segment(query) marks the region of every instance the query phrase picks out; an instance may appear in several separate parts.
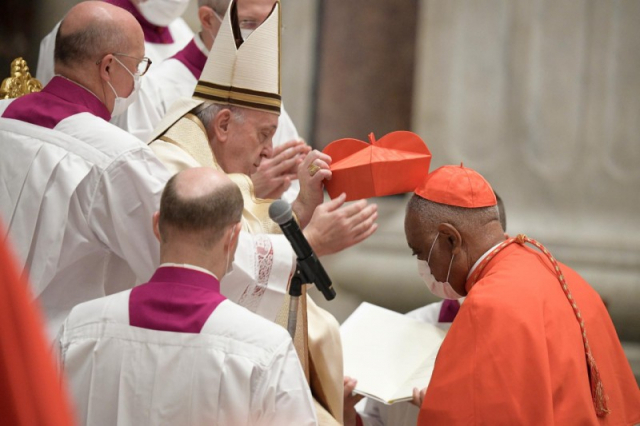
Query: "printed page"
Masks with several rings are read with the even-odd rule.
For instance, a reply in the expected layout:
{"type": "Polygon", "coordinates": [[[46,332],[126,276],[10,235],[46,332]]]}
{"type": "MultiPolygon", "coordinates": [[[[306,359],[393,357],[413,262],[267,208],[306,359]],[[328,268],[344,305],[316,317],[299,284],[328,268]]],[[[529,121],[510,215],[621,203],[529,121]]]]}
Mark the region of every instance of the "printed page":
{"type": "Polygon", "coordinates": [[[425,387],[431,374],[433,359],[446,333],[434,326],[377,306],[363,302],[345,322],[341,327],[344,359],[344,375],[358,379],[356,392],[381,401],[387,404],[412,398],[412,387],[408,388],[409,383],[419,383],[423,376],[426,381],[423,385],[415,386],[420,388],[425,387]],[[430,364],[430,369],[422,376],[418,377],[422,368],[429,368],[430,364]]]}

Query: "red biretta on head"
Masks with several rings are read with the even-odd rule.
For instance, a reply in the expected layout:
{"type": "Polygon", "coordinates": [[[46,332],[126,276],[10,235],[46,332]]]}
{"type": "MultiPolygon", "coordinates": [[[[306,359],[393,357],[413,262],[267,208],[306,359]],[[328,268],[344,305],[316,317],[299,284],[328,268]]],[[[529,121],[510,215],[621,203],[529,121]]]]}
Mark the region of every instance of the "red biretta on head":
{"type": "Polygon", "coordinates": [[[424,179],[428,172],[431,159],[431,154],[427,146],[419,136],[409,131],[395,131],[376,141],[372,132],[369,136],[370,143],[350,138],[337,140],[329,144],[323,151],[332,158],[331,170],[332,179],[324,183],[331,198],[336,198],[342,193],[346,193],[347,201],[380,196],[411,192],[424,179]]]}
{"type": "Polygon", "coordinates": [[[415,190],[415,194],[427,200],[442,204],[459,207],[470,208],[477,208],[488,207],[497,205],[497,200],[494,192],[489,183],[477,172],[472,169],[464,167],[462,163],[458,166],[452,165],[443,166],[430,173],[419,185],[415,190]]]}

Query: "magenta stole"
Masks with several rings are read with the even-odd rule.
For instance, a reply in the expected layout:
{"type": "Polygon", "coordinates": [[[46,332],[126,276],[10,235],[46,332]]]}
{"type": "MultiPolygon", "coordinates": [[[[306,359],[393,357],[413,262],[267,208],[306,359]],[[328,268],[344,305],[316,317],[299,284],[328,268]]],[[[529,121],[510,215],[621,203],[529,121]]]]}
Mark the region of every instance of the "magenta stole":
{"type": "Polygon", "coordinates": [[[16,99],[7,107],[2,116],[6,118],[14,119],[52,129],[61,121],[70,116],[86,112],[108,121],[112,118],[104,104],[93,94],[82,87],[62,77],[56,76],[39,92],[28,94],[16,99]]]}
{"type": "Polygon", "coordinates": [[[458,300],[453,300],[445,299],[442,304],[440,312],[438,322],[441,323],[451,323],[454,319],[458,312],[460,308],[460,304],[458,300]]]}
{"type": "Polygon", "coordinates": [[[184,47],[184,48],[175,54],[172,58],[177,60],[187,67],[196,79],[199,79],[206,62],[207,58],[198,47],[193,39],[184,47]]]}
{"type": "Polygon", "coordinates": [[[105,2],[122,8],[131,13],[141,26],[144,34],[144,39],[146,42],[158,44],[169,44],[173,43],[173,38],[168,27],[163,27],[157,26],[147,21],[130,0],[104,0],[105,2]]]}
{"type": "Polygon", "coordinates": [[[219,304],[226,299],[220,292],[220,282],[211,275],[191,269],[176,267],[159,267],[148,283],[132,288],[129,300],[129,311],[130,325],[153,330],[189,333],[199,333],[209,317],[219,304]]]}

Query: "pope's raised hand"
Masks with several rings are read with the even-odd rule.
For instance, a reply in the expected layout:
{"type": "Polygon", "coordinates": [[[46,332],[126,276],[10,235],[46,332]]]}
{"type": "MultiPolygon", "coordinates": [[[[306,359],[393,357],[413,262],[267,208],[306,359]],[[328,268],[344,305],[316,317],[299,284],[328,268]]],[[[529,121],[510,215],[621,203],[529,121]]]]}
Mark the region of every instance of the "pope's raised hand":
{"type": "Polygon", "coordinates": [[[303,140],[292,140],[274,148],[271,157],[266,159],[262,160],[258,169],[251,177],[254,187],[254,192],[256,197],[266,199],[279,199],[282,195],[289,187],[292,181],[298,178],[298,168],[311,149],[303,140]]]}
{"type": "Polygon", "coordinates": [[[295,213],[302,228],[304,228],[310,221],[316,209],[322,202],[324,198],[323,187],[323,180],[331,178],[331,172],[329,166],[331,163],[331,159],[328,155],[316,150],[312,150],[305,158],[298,168],[298,177],[300,184],[300,193],[292,205],[292,208],[295,213]]]}
{"type": "Polygon", "coordinates": [[[368,204],[366,200],[362,200],[349,204],[345,204],[346,194],[341,194],[340,196],[317,207],[308,225],[303,231],[315,253],[319,256],[337,253],[362,241],[374,233],[378,226],[375,222],[377,218],[377,204],[368,204]]]}

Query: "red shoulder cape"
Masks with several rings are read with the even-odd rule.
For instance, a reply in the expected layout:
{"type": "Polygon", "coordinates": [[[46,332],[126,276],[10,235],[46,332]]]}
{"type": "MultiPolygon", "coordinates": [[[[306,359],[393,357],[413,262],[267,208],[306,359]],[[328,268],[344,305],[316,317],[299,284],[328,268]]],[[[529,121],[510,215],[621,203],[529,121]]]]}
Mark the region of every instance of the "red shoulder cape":
{"type": "Polygon", "coordinates": [[[585,355],[578,322],[547,259],[532,249],[514,244],[502,251],[490,262],[463,304],[438,354],[433,375],[421,409],[418,426],[455,424],[522,425],[619,425],[640,423],[640,392],[610,318],[600,297],[578,274],[565,265],[561,265],[571,291],[584,317],[589,341],[600,372],[605,391],[609,398],[610,413],[604,419],[596,416],[591,397],[585,355]]]}

